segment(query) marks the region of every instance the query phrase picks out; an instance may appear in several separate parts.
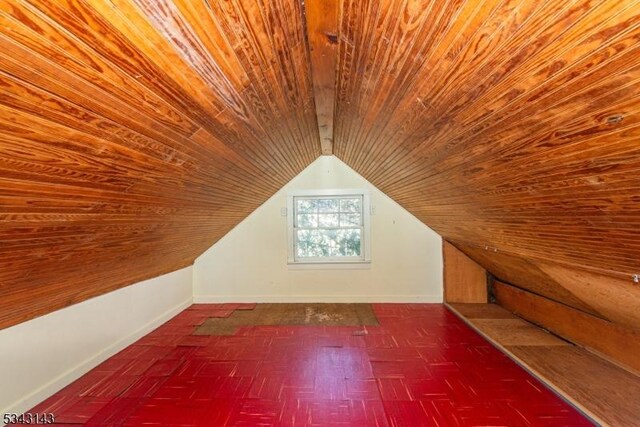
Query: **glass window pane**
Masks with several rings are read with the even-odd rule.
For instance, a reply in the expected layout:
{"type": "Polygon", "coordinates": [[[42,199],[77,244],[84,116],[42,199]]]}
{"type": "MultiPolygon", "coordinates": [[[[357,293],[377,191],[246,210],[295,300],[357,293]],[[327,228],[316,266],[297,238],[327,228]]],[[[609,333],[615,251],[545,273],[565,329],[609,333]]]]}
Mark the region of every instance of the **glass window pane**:
{"type": "Polygon", "coordinates": [[[322,213],[323,212],[338,212],[339,210],[339,199],[316,199],[315,202],[317,203],[318,211],[322,213]]]}
{"type": "Polygon", "coordinates": [[[318,217],[318,223],[320,227],[338,227],[339,225],[339,215],[337,214],[319,214],[318,217]]]}
{"type": "Polygon", "coordinates": [[[359,198],[350,198],[346,199],[341,199],[340,202],[340,212],[360,212],[361,210],[361,199],[359,198]]]}
{"type": "Polygon", "coordinates": [[[325,238],[324,242],[326,245],[328,253],[328,256],[334,257],[335,256],[339,256],[339,250],[337,238],[337,230],[322,230],[325,238]]]}
{"type": "Polygon", "coordinates": [[[305,257],[309,256],[308,253],[308,245],[310,230],[297,230],[296,248],[296,253],[298,257],[305,257]]]}
{"type": "Polygon", "coordinates": [[[295,237],[294,251],[296,258],[361,257],[362,253],[362,230],[363,220],[362,216],[363,202],[362,197],[351,197],[338,196],[324,198],[308,197],[294,199],[295,237]]]}
{"type": "Polygon", "coordinates": [[[313,228],[318,227],[318,215],[316,214],[298,214],[297,219],[297,227],[306,228],[313,228]]]}
{"type": "Polygon", "coordinates": [[[303,213],[313,213],[317,211],[316,199],[296,199],[296,212],[303,213]]]}
{"type": "Polygon", "coordinates": [[[299,257],[307,257],[308,251],[308,246],[306,242],[302,241],[303,242],[297,242],[296,247],[296,256],[299,257]]]}
{"type": "Polygon", "coordinates": [[[352,228],[350,229],[328,229],[306,230],[297,230],[296,253],[299,258],[306,257],[329,257],[352,256],[361,256],[361,228],[352,228]]]}
{"type": "Polygon", "coordinates": [[[298,257],[324,257],[329,256],[329,242],[331,239],[327,230],[297,230],[297,242],[296,242],[298,257]]]}
{"type": "Polygon", "coordinates": [[[336,239],[338,244],[340,256],[360,256],[361,250],[361,229],[342,229],[337,231],[336,239]]]}
{"type": "Polygon", "coordinates": [[[345,227],[360,226],[361,224],[361,216],[358,212],[357,214],[340,214],[340,227],[345,227]]]}

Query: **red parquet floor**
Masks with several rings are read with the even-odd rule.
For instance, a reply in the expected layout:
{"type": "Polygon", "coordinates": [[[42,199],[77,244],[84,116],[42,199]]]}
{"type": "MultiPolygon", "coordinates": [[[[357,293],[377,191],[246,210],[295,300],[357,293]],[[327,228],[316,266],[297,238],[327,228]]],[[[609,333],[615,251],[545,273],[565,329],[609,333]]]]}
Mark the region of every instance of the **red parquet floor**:
{"type": "Polygon", "coordinates": [[[30,412],[53,413],[59,425],[118,426],[519,426],[585,426],[591,423],[439,304],[373,304],[380,326],[357,327],[263,326],[244,327],[233,336],[192,336],[193,329],[210,317],[226,317],[235,309],[252,308],[237,304],[201,304],[194,305],[37,406],[30,412]]]}

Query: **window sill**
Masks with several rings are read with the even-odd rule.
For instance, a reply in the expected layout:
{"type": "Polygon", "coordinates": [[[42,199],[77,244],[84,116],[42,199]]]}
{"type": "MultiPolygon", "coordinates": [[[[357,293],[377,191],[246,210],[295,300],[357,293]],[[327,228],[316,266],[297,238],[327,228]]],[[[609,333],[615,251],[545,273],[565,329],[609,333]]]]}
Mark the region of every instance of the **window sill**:
{"type": "Polygon", "coordinates": [[[371,261],[358,261],[354,262],[306,262],[308,263],[300,262],[288,262],[288,269],[293,270],[367,270],[371,268],[371,261]]]}

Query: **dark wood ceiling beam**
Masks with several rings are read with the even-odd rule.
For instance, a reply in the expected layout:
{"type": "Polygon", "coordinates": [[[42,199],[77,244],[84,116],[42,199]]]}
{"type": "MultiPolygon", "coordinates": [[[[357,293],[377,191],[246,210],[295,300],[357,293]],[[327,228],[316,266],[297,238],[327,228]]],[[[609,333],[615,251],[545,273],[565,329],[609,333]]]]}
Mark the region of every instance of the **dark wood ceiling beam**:
{"type": "Polygon", "coordinates": [[[310,53],[316,113],[322,152],[325,156],[333,154],[334,124],[336,85],[336,77],[337,49],[339,36],[338,29],[338,23],[340,0],[305,0],[306,27],[310,53]]]}

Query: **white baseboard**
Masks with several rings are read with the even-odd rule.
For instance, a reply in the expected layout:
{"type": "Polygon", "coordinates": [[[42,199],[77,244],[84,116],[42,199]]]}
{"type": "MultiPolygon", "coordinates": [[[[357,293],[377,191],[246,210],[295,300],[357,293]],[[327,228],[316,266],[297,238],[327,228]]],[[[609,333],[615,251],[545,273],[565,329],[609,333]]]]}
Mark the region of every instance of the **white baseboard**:
{"type": "Polygon", "coordinates": [[[443,299],[442,295],[348,295],[344,296],[328,295],[317,295],[313,296],[301,295],[237,295],[233,296],[225,295],[194,295],[194,303],[297,303],[442,303],[443,299]]]}
{"type": "Polygon", "coordinates": [[[52,380],[23,398],[15,402],[5,409],[0,410],[0,413],[22,413],[30,409],[80,377],[107,359],[133,343],[161,325],[188,307],[194,302],[190,298],[166,311],[127,336],[119,340],[108,347],[52,380]]]}

